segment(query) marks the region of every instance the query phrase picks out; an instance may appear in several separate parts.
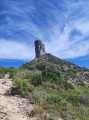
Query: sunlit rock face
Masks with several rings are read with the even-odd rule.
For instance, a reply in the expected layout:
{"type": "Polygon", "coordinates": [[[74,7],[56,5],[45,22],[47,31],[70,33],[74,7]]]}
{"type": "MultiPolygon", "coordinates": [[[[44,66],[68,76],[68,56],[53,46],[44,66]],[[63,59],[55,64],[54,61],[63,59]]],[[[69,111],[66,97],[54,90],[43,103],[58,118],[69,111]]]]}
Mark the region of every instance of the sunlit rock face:
{"type": "Polygon", "coordinates": [[[37,58],[46,54],[45,47],[41,40],[36,40],[35,43],[35,48],[36,58],[37,58]]]}

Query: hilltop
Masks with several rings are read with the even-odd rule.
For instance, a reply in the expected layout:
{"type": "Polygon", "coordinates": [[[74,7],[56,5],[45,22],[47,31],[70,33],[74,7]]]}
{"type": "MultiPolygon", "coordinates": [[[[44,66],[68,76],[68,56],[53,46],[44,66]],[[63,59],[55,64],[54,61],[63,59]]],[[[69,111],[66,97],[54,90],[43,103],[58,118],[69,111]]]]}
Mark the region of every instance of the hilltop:
{"type": "Polygon", "coordinates": [[[50,54],[46,54],[44,55],[39,57],[26,64],[24,64],[19,68],[21,69],[36,70],[40,70],[45,69],[43,68],[49,64],[53,64],[52,65],[54,64],[59,66],[60,68],[61,73],[62,71],[62,77],[63,75],[64,79],[73,84],[82,86],[87,85],[88,87],[89,81],[89,70],[85,68],[82,68],[74,64],[61,59],[50,54]]]}

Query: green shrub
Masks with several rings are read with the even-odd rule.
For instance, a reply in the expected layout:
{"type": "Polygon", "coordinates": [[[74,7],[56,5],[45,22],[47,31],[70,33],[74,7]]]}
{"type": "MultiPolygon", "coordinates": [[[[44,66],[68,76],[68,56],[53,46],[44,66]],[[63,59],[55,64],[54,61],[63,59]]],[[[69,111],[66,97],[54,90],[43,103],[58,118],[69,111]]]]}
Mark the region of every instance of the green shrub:
{"type": "Polygon", "coordinates": [[[58,120],[58,118],[52,115],[50,115],[46,117],[46,120],[58,120]]]}
{"type": "Polygon", "coordinates": [[[74,89],[73,85],[69,83],[65,80],[64,79],[61,74],[60,72],[60,74],[56,74],[56,73],[49,71],[44,71],[46,70],[42,71],[42,74],[43,82],[49,82],[60,86],[65,88],[66,89],[74,89]]]}
{"type": "Polygon", "coordinates": [[[66,94],[67,100],[68,101],[72,103],[74,105],[78,105],[80,102],[80,93],[79,93],[75,90],[71,90],[73,91],[70,91],[66,94]]]}
{"type": "Polygon", "coordinates": [[[57,82],[58,78],[58,77],[55,73],[48,71],[42,71],[42,75],[43,79],[44,82],[49,81],[53,83],[54,81],[54,83],[57,82]]]}
{"type": "Polygon", "coordinates": [[[86,105],[84,106],[88,106],[89,108],[89,88],[85,88],[84,90],[82,87],[83,91],[82,89],[82,94],[80,96],[80,103],[86,105]]]}
{"type": "Polygon", "coordinates": [[[46,99],[47,103],[50,104],[57,104],[55,103],[60,104],[62,98],[58,95],[56,94],[51,94],[47,96],[46,99]]]}
{"type": "Polygon", "coordinates": [[[47,82],[43,82],[42,85],[43,88],[48,89],[46,88],[58,89],[58,85],[57,85],[54,83],[47,82]]]}
{"type": "Polygon", "coordinates": [[[0,79],[4,78],[5,73],[4,75],[4,73],[0,73],[0,79]]]}
{"type": "Polygon", "coordinates": [[[41,74],[41,71],[37,70],[32,71],[34,70],[29,71],[31,70],[26,70],[24,71],[25,73],[24,79],[28,79],[29,80],[36,74],[41,74]]]}
{"type": "Polygon", "coordinates": [[[81,115],[77,114],[76,117],[76,119],[74,120],[89,120],[89,116],[81,115]]]}
{"type": "Polygon", "coordinates": [[[65,80],[59,80],[59,84],[60,86],[64,86],[65,89],[74,89],[73,85],[69,83],[65,80]]]}
{"type": "Polygon", "coordinates": [[[34,90],[34,86],[31,85],[27,80],[16,77],[14,78],[15,88],[12,88],[12,92],[15,92],[18,94],[22,95],[23,97],[27,97],[29,93],[30,92],[34,90]],[[14,90],[15,90],[16,91],[14,91],[14,90]]]}
{"type": "Polygon", "coordinates": [[[37,104],[41,103],[39,102],[41,101],[46,97],[47,93],[45,91],[41,91],[35,90],[30,93],[29,94],[29,98],[31,103],[37,104]]]}
{"type": "Polygon", "coordinates": [[[34,71],[33,75],[30,76],[31,81],[31,85],[32,84],[35,86],[43,85],[41,84],[44,83],[46,84],[46,82],[49,82],[51,88],[55,83],[56,88],[57,86],[58,85],[66,89],[74,89],[73,85],[69,83],[65,80],[64,79],[61,75],[62,74],[57,74],[53,72],[44,70],[44,72],[43,70],[41,74],[41,72],[35,73],[34,71]]]}
{"type": "Polygon", "coordinates": [[[39,74],[36,73],[35,75],[34,73],[31,79],[31,83],[35,86],[38,86],[42,84],[43,80],[42,75],[38,73],[39,74]]]}
{"type": "Polygon", "coordinates": [[[6,72],[4,72],[10,75],[10,78],[13,78],[17,75],[15,74],[19,71],[15,68],[11,67],[7,68],[6,67],[6,72]]]}
{"type": "Polygon", "coordinates": [[[1,66],[0,71],[0,79],[4,78],[5,74],[6,74],[7,70],[6,68],[2,68],[1,66]]]}

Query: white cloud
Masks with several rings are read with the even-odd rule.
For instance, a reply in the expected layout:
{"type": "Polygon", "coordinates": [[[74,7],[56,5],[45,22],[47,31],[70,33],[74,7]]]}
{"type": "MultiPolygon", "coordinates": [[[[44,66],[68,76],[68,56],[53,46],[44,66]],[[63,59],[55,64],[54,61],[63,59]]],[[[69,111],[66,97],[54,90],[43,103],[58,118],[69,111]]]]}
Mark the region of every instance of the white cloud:
{"type": "Polygon", "coordinates": [[[14,41],[0,40],[0,59],[10,59],[25,60],[29,60],[34,58],[34,48],[29,45],[29,46],[23,43],[18,42],[14,41]]]}
{"type": "MultiPolygon", "coordinates": [[[[56,30],[56,34],[52,34],[51,37],[51,42],[47,42],[45,43],[46,45],[47,51],[61,58],[74,58],[83,56],[89,54],[89,40],[86,41],[84,40],[87,35],[88,31],[87,26],[86,28],[82,30],[82,26],[81,21],[78,25],[77,27],[76,24],[73,23],[72,27],[71,25],[66,25],[63,32],[61,34],[60,32],[56,30]],[[71,36],[71,32],[74,28],[75,30],[75,28],[80,31],[83,35],[79,36],[71,36]]],[[[88,26],[88,25],[85,21],[85,25],[88,26]]],[[[55,32],[55,29],[54,30],[55,32]]]]}
{"type": "MultiPolygon", "coordinates": [[[[29,59],[34,58],[34,48],[32,47],[33,41],[30,46],[27,43],[32,40],[32,41],[36,39],[42,39],[46,46],[46,51],[55,55],[61,58],[74,58],[82,56],[87,55],[89,54],[89,39],[85,40],[85,39],[89,37],[89,17],[88,13],[89,9],[89,2],[88,0],[84,1],[83,0],[79,0],[79,2],[75,2],[74,0],[59,0],[63,2],[59,2],[58,0],[54,4],[48,0],[46,3],[44,0],[44,6],[36,6],[33,2],[32,6],[31,4],[27,4],[23,2],[17,2],[13,1],[7,4],[9,9],[7,10],[2,11],[1,15],[2,14],[6,15],[5,19],[7,24],[3,25],[1,25],[0,30],[4,31],[8,34],[13,36],[14,38],[14,31],[18,31],[22,30],[27,33],[29,37],[28,41],[25,35],[24,40],[25,38],[24,43],[16,42],[18,39],[17,40],[12,42],[7,40],[1,40],[0,43],[0,49],[1,47],[0,54],[0,58],[19,59],[29,59]],[[78,30],[81,34],[71,35],[71,33],[74,29],[78,30]],[[18,20],[10,16],[11,15],[19,17],[20,17],[18,20]],[[12,54],[14,53],[15,55],[12,54]]],[[[40,4],[41,0],[39,3],[40,4]]],[[[22,35],[23,37],[23,32],[22,35]]]]}
{"type": "Polygon", "coordinates": [[[78,21],[75,22],[74,27],[81,32],[84,36],[89,35],[89,20],[83,20],[85,19],[78,21]]]}
{"type": "MultiPolygon", "coordinates": [[[[65,17],[65,23],[64,21],[60,21],[64,24],[64,29],[61,33],[60,30],[60,28],[58,29],[58,25],[60,24],[53,23],[52,24],[53,27],[49,30],[53,32],[51,33],[50,31],[50,40],[52,41],[48,42],[45,42],[46,46],[48,52],[50,52],[55,55],[61,58],[74,58],[84,56],[89,54],[89,40],[88,38],[86,42],[86,37],[89,37],[89,15],[85,15],[88,9],[87,10],[86,6],[84,2],[74,3],[76,4],[72,3],[71,2],[71,6],[69,2],[66,2],[69,4],[66,4],[68,9],[69,10],[65,12],[67,13],[63,13],[65,17]],[[71,33],[74,29],[78,30],[81,34],[79,35],[72,35],[71,37],[71,33]],[[83,10],[83,14],[81,13],[83,10]],[[78,11],[75,10],[77,9],[78,11]]],[[[61,15],[58,15],[56,21],[60,16],[61,15]]],[[[58,12],[55,9],[53,10],[56,12],[58,12]]],[[[89,5],[89,2],[86,3],[89,5]]],[[[59,28],[60,27],[62,26],[59,26],[59,28]]],[[[58,21],[56,22],[58,23],[58,21]]]]}

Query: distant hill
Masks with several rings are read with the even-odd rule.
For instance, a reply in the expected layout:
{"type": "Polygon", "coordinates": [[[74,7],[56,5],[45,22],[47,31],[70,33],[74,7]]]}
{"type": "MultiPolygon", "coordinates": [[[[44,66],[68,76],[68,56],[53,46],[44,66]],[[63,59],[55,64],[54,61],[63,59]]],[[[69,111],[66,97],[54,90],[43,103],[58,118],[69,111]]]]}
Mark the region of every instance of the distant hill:
{"type": "Polygon", "coordinates": [[[83,68],[80,67],[74,64],[58,58],[50,54],[46,54],[42,56],[38,58],[37,58],[30,62],[26,64],[24,64],[19,68],[21,69],[36,70],[40,70],[44,69],[45,66],[47,66],[47,64],[57,65],[59,66],[62,73],[62,75],[66,81],[67,80],[70,84],[71,83],[75,85],[82,86],[86,85],[87,87],[89,83],[89,69],[83,68]]]}

